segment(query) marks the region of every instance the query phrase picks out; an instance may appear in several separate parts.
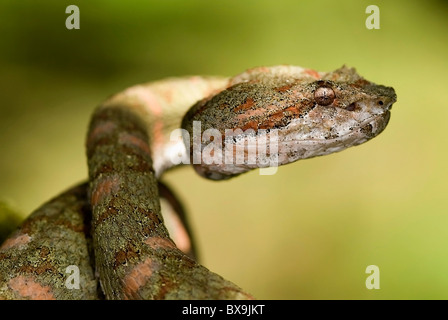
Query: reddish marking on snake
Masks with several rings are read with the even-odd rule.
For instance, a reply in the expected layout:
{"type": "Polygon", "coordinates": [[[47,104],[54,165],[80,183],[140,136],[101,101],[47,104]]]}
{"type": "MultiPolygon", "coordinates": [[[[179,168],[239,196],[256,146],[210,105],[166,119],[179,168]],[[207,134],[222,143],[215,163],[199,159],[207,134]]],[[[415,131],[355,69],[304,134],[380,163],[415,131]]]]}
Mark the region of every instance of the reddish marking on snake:
{"type": "Polygon", "coordinates": [[[311,69],[305,69],[304,72],[309,75],[316,79],[319,79],[320,77],[319,73],[315,70],[311,69]]]}
{"type": "Polygon", "coordinates": [[[115,176],[110,176],[102,179],[95,187],[92,193],[91,200],[91,204],[94,206],[98,204],[99,202],[103,201],[103,199],[113,192],[117,192],[119,190],[121,181],[117,175],[113,175],[115,176]]]}
{"type": "Polygon", "coordinates": [[[154,149],[160,147],[158,146],[162,146],[164,143],[163,128],[164,126],[162,121],[156,121],[153,125],[153,141],[154,149]]]}
{"type": "Polygon", "coordinates": [[[174,214],[173,214],[171,215],[170,216],[170,221],[172,225],[174,232],[175,233],[170,236],[172,236],[175,243],[179,249],[180,250],[184,252],[189,252],[191,249],[191,242],[188,234],[182,222],[178,216],[174,214]]]}
{"type": "Polygon", "coordinates": [[[114,122],[110,121],[106,121],[96,125],[96,126],[89,135],[87,140],[87,144],[90,145],[96,140],[98,136],[105,135],[109,134],[116,129],[116,125],[114,122]]]}
{"type": "Polygon", "coordinates": [[[173,91],[171,90],[163,90],[165,91],[161,92],[161,95],[166,102],[167,104],[171,104],[173,100],[173,91]]]}
{"type": "Polygon", "coordinates": [[[258,125],[259,125],[258,121],[252,120],[253,121],[249,121],[240,128],[244,131],[250,129],[252,129],[256,131],[258,130],[258,125]]]}
{"type": "Polygon", "coordinates": [[[132,147],[136,147],[137,149],[141,151],[145,154],[149,156],[151,156],[150,151],[150,149],[147,143],[143,140],[138,137],[135,136],[126,132],[122,132],[119,136],[119,143],[125,145],[132,147]]]}
{"type": "Polygon", "coordinates": [[[271,114],[279,109],[279,107],[274,105],[269,105],[264,108],[259,108],[251,110],[248,110],[243,113],[236,116],[236,119],[241,123],[250,118],[255,118],[259,117],[260,119],[264,119],[267,115],[271,114]]]}
{"type": "MultiPolygon", "coordinates": [[[[144,105],[146,109],[150,112],[155,119],[160,118],[163,113],[163,109],[158,100],[157,97],[150,89],[143,86],[135,86],[126,90],[124,94],[137,96],[144,105]]],[[[163,144],[163,121],[154,121],[152,136],[154,145],[163,144]]]]}
{"type": "Polygon", "coordinates": [[[281,92],[285,92],[289,90],[293,85],[294,84],[291,84],[287,85],[283,85],[285,86],[275,88],[276,91],[281,92]]]}
{"type": "Polygon", "coordinates": [[[165,249],[169,249],[176,248],[176,245],[169,239],[161,237],[151,237],[144,241],[151,249],[161,249],[161,248],[165,249]]]}
{"type": "Polygon", "coordinates": [[[31,241],[31,237],[27,234],[19,234],[15,236],[7,239],[0,248],[0,250],[5,250],[9,249],[13,247],[24,245],[31,241]]]}
{"type": "Polygon", "coordinates": [[[249,74],[255,73],[257,72],[261,72],[266,73],[270,71],[270,68],[266,67],[257,67],[255,68],[250,69],[246,72],[249,74]]]}
{"type": "Polygon", "coordinates": [[[163,112],[161,105],[160,105],[156,96],[149,88],[139,85],[126,89],[124,92],[124,95],[137,97],[143,104],[146,109],[155,116],[160,116],[163,112]]]}
{"type": "Polygon", "coordinates": [[[238,106],[239,107],[234,108],[233,112],[238,112],[242,110],[247,110],[253,107],[254,103],[255,104],[253,99],[249,97],[250,98],[247,98],[243,104],[238,106]]]}
{"type": "Polygon", "coordinates": [[[261,116],[265,115],[267,110],[263,108],[258,108],[260,109],[249,110],[242,114],[240,114],[235,118],[239,120],[240,120],[240,122],[245,120],[251,117],[261,116]]]}
{"type": "Polygon", "coordinates": [[[50,286],[44,286],[37,282],[31,277],[18,276],[9,280],[8,285],[11,289],[17,292],[21,297],[28,298],[32,300],[56,300],[53,294],[50,286]]]}
{"type": "Polygon", "coordinates": [[[259,128],[262,129],[269,129],[274,127],[280,123],[284,120],[284,113],[283,111],[279,111],[279,112],[273,114],[269,116],[266,120],[261,123],[260,122],[259,128]]]}
{"type": "Polygon", "coordinates": [[[287,113],[291,115],[297,116],[304,112],[303,108],[297,105],[293,105],[295,106],[291,106],[285,109],[284,112],[287,113]]]}
{"type": "Polygon", "coordinates": [[[157,270],[158,268],[157,264],[153,262],[149,257],[147,259],[133,267],[129,273],[123,278],[125,299],[131,299],[136,298],[136,294],[142,286],[144,286],[152,275],[153,271],[157,270]]]}
{"type": "Polygon", "coordinates": [[[189,81],[194,84],[199,82],[201,81],[201,77],[197,76],[193,76],[189,78],[189,81]]]}

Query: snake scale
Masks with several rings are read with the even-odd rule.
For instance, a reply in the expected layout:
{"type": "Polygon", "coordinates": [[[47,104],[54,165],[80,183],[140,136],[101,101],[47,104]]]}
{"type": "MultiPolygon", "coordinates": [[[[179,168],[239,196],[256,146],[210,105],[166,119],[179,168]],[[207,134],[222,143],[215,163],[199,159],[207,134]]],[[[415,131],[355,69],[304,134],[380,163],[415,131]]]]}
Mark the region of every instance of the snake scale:
{"type": "Polygon", "coordinates": [[[365,142],[381,133],[389,122],[391,105],[397,100],[393,88],[375,84],[361,77],[354,69],[344,66],[332,72],[321,72],[296,66],[283,65],[250,69],[232,78],[198,76],[168,79],[134,86],[112,96],[99,105],[92,116],[86,141],[89,173],[89,181],[72,188],[46,203],[30,215],[22,224],[0,247],[0,299],[253,299],[252,295],[196,262],[187,222],[169,188],[159,183],[162,173],[181,163],[191,163],[201,176],[216,180],[227,179],[256,168],[284,165],[295,161],[333,153],[365,142]],[[79,289],[67,286],[68,266],[75,266],[79,272],[79,289]],[[162,216],[160,198],[165,202],[162,216]],[[182,125],[181,135],[174,135],[182,125]]]}

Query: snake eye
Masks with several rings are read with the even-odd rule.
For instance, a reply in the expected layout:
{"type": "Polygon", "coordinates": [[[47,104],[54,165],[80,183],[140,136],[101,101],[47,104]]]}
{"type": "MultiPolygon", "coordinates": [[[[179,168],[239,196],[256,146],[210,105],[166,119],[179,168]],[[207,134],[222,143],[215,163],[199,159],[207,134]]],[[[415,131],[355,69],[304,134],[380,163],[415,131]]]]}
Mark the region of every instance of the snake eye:
{"type": "Polygon", "coordinates": [[[331,88],[327,86],[322,86],[318,88],[317,88],[314,93],[314,99],[319,105],[326,106],[330,105],[334,100],[335,98],[335,94],[332,88],[331,88]]]}

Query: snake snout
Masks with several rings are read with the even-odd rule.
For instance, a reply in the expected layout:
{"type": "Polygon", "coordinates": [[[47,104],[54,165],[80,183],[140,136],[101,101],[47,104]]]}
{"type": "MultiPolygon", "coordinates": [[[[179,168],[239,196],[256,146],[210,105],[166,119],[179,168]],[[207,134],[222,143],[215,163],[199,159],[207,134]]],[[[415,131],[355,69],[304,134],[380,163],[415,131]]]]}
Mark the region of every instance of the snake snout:
{"type": "Polygon", "coordinates": [[[387,111],[391,110],[392,106],[397,100],[397,96],[394,89],[391,87],[382,86],[378,86],[378,92],[379,96],[377,102],[378,106],[385,110],[383,111],[387,111]]]}

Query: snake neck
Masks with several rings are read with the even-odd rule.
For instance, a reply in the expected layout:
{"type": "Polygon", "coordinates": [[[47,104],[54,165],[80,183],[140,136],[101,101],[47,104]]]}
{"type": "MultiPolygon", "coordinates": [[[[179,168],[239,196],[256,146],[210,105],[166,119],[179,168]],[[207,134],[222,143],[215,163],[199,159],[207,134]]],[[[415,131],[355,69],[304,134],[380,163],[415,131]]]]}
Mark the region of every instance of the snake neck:
{"type": "MultiPolygon", "coordinates": [[[[132,87],[112,97],[100,106],[93,115],[87,140],[87,150],[89,170],[89,194],[92,211],[92,235],[95,252],[95,266],[98,272],[102,289],[108,299],[178,299],[184,297],[203,299],[207,297],[239,297],[241,290],[200,265],[185,252],[181,250],[182,246],[180,242],[175,242],[164,222],[166,217],[162,216],[159,195],[158,177],[167,169],[174,166],[169,156],[173,149],[179,152],[186,152],[179,147],[183,140],[171,141],[171,130],[178,128],[183,114],[194,102],[222,89],[227,83],[226,79],[213,78],[191,77],[192,78],[171,79],[132,87]],[[191,286],[201,288],[192,294],[191,286]],[[203,282],[206,277],[209,283],[204,286],[203,282]]],[[[248,295],[241,293],[244,298],[248,295]]]]}
{"type": "Polygon", "coordinates": [[[169,78],[164,80],[137,85],[129,88],[113,96],[104,102],[99,108],[99,110],[106,108],[121,108],[125,105],[127,110],[135,113],[140,119],[144,121],[144,125],[147,129],[147,134],[149,141],[151,156],[156,177],[160,178],[163,173],[168,170],[180,164],[172,161],[173,158],[186,158],[188,154],[182,139],[171,134],[180,128],[182,119],[186,112],[197,102],[221,91],[227,87],[229,82],[229,78],[223,77],[214,77],[192,76],[191,77],[169,78]]]}

